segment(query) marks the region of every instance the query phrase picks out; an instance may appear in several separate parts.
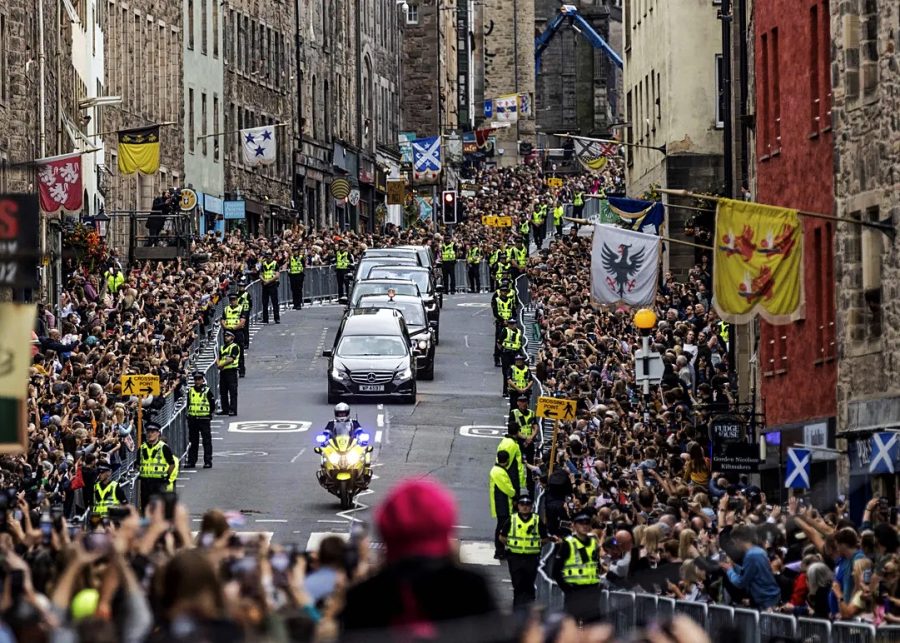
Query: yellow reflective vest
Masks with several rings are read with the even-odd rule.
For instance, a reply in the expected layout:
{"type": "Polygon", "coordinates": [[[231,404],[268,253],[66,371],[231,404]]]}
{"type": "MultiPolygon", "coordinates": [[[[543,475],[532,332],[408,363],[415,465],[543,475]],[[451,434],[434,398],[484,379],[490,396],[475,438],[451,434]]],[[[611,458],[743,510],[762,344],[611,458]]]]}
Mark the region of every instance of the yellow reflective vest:
{"type": "Polygon", "coordinates": [[[571,585],[599,585],[598,568],[598,547],[596,538],[590,537],[587,543],[583,543],[575,536],[567,536],[566,541],[569,545],[569,555],[563,565],[562,574],[564,581],[571,585]]]}
{"type": "Polygon", "coordinates": [[[501,297],[498,295],[496,299],[496,304],[498,316],[503,320],[509,320],[513,315],[515,298],[513,294],[505,298],[501,297]]]}
{"type": "Polygon", "coordinates": [[[262,264],[261,279],[265,282],[270,282],[274,280],[276,276],[277,262],[272,261],[270,262],[263,262],[262,264]]]}
{"type": "Polygon", "coordinates": [[[94,494],[92,510],[93,514],[97,516],[107,515],[110,507],[115,506],[120,504],[117,499],[116,494],[118,483],[114,481],[110,481],[104,488],[101,482],[97,481],[94,486],[94,494]]]}
{"type": "Polygon", "coordinates": [[[211,409],[209,399],[209,387],[204,387],[198,391],[195,387],[189,387],[189,393],[187,415],[190,417],[207,418],[211,418],[211,409]]]}
{"type": "Polygon", "coordinates": [[[496,518],[498,514],[497,499],[498,492],[505,496],[506,504],[506,512],[500,512],[506,515],[512,513],[512,501],[515,491],[509,476],[508,471],[498,464],[495,464],[492,468],[489,475],[489,500],[492,518],[496,518]]]}
{"type": "Polygon", "coordinates": [[[508,473],[516,492],[526,488],[526,471],[523,462],[521,450],[518,443],[515,439],[508,437],[504,437],[498,446],[497,453],[504,451],[509,455],[509,464],[508,473]]]}
{"type": "Polygon", "coordinates": [[[168,490],[174,490],[174,482],[178,475],[179,465],[179,460],[174,457],[174,468],[171,474],[168,473],[170,465],[166,462],[163,451],[164,443],[160,440],[152,446],[145,442],[141,447],[140,478],[153,479],[169,480],[168,490]]]}
{"type": "Polygon", "coordinates": [[[350,262],[350,257],[349,252],[345,251],[337,251],[335,255],[336,259],[335,268],[339,270],[345,270],[349,268],[350,262]]]}
{"type": "Polygon", "coordinates": [[[229,365],[221,367],[221,370],[226,370],[235,369],[239,367],[240,347],[235,343],[224,345],[220,348],[219,359],[229,357],[233,360],[229,365]]]}
{"type": "Polygon", "coordinates": [[[554,225],[558,226],[562,224],[564,213],[564,206],[561,205],[554,208],[553,213],[554,225]]]}
{"type": "Polygon", "coordinates": [[[111,294],[116,294],[120,288],[121,288],[125,281],[123,273],[121,271],[114,273],[108,270],[105,274],[106,279],[107,289],[111,294]]]}
{"type": "Polygon", "coordinates": [[[467,262],[470,264],[477,264],[481,262],[481,250],[477,247],[473,247],[468,250],[467,257],[467,262]]]}
{"type": "Polygon", "coordinates": [[[523,520],[518,513],[514,513],[511,519],[510,529],[507,538],[506,547],[509,552],[515,554],[526,554],[535,555],[540,553],[541,549],[541,539],[539,531],[539,518],[536,514],[532,513],[527,520],[523,520]]]}
{"type": "Polygon", "coordinates": [[[504,350],[517,351],[522,348],[522,333],[520,329],[511,330],[508,328],[504,328],[504,336],[501,342],[501,346],[504,350]]]}
{"type": "Polygon", "coordinates": [[[303,273],[304,269],[304,259],[302,255],[298,257],[291,256],[289,264],[289,274],[298,274],[303,273]]]}
{"type": "Polygon", "coordinates": [[[517,389],[523,390],[527,387],[530,380],[531,379],[530,372],[527,366],[520,368],[514,365],[511,368],[511,374],[510,378],[517,389]]]}
{"type": "Polygon", "coordinates": [[[521,267],[525,265],[527,261],[528,253],[527,248],[522,248],[516,247],[512,249],[517,264],[521,267]]]}
{"type": "Polygon", "coordinates": [[[226,306],[223,312],[223,326],[227,329],[231,329],[231,330],[239,328],[241,319],[243,312],[243,307],[240,302],[235,306],[226,306]]]}
{"type": "Polygon", "coordinates": [[[531,437],[532,433],[532,425],[535,419],[535,415],[533,411],[527,409],[524,413],[518,409],[513,409],[513,418],[519,430],[518,435],[524,439],[531,437]]]}

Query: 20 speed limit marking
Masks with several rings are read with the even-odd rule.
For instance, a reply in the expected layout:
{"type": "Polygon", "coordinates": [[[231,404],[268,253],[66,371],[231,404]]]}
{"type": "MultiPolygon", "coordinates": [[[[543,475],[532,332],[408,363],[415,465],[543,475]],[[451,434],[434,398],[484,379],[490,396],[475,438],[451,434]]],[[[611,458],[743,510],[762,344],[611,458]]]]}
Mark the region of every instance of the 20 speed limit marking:
{"type": "Polygon", "coordinates": [[[250,421],[230,422],[228,432],[257,434],[262,433],[275,433],[304,432],[309,430],[312,423],[307,421],[292,421],[277,420],[273,421],[250,421]]]}

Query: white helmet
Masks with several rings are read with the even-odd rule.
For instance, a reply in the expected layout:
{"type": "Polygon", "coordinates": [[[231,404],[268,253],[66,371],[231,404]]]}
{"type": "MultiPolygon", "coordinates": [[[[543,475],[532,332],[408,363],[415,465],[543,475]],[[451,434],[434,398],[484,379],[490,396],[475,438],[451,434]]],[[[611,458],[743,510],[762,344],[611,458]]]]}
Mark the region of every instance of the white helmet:
{"type": "Polygon", "coordinates": [[[337,404],[334,408],[334,414],[335,420],[341,421],[345,421],[350,419],[350,408],[348,404],[342,402],[337,404]]]}

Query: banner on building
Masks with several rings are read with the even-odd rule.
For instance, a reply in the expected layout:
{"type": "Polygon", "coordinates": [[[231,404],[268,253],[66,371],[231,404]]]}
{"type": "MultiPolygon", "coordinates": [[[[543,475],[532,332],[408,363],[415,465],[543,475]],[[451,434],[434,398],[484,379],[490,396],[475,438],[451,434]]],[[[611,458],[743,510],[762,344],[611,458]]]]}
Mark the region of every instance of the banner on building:
{"type": "Polygon", "coordinates": [[[441,136],[417,139],[412,142],[413,162],[414,180],[432,179],[436,178],[442,169],[441,154],[441,136]]]}
{"type": "Polygon", "coordinates": [[[619,152],[619,144],[614,141],[600,141],[577,138],[573,138],[575,155],[583,167],[588,171],[595,172],[602,170],[606,165],[609,158],[616,156],[619,152]]]}
{"type": "Polygon", "coordinates": [[[784,488],[799,489],[806,489],[810,488],[810,473],[811,453],[808,449],[794,448],[788,448],[787,452],[788,458],[786,464],[785,479],[784,488]]]}
{"type": "Polygon", "coordinates": [[[399,180],[387,179],[387,205],[404,205],[406,201],[406,192],[405,181],[401,179],[399,180]]]}
{"type": "Polygon", "coordinates": [[[619,218],[618,222],[621,226],[647,234],[659,235],[663,225],[665,213],[664,205],[657,201],[646,201],[621,197],[610,197],[606,199],[608,207],[612,214],[619,218]]]}
{"type": "Polygon", "coordinates": [[[244,164],[250,167],[267,166],[275,163],[277,149],[276,128],[272,126],[261,126],[263,127],[249,128],[240,130],[240,135],[242,147],[242,157],[244,164]]]}
{"type": "Polygon", "coordinates": [[[55,214],[60,212],[73,213],[80,212],[83,206],[83,189],[81,152],[78,153],[40,159],[35,162],[37,167],[40,209],[47,214],[55,214]]]}
{"type": "Polygon", "coordinates": [[[533,101],[530,93],[520,93],[518,96],[518,112],[521,117],[525,118],[533,116],[533,101]]]}
{"type": "Polygon", "coordinates": [[[147,175],[155,174],[160,169],[160,125],[155,125],[147,127],[118,131],[118,169],[121,174],[129,175],[138,172],[147,175]]]}
{"type": "Polygon", "coordinates": [[[483,106],[483,114],[485,119],[492,119],[494,110],[493,100],[489,99],[485,99],[483,106]]]}
{"type": "Polygon", "coordinates": [[[494,120],[497,122],[516,122],[518,119],[518,94],[513,94],[499,97],[494,99],[494,110],[495,116],[494,120]]]}
{"type": "Polygon", "coordinates": [[[601,304],[623,304],[636,307],[653,305],[656,297],[660,244],[659,237],[608,225],[594,224],[593,245],[591,257],[591,293],[594,300],[601,304]]]}
{"type": "Polygon", "coordinates": [[[32,346],[31,341],[37,309],[35,305],[11,303],[1,303],[0,308],[0,327],[3,331],[0,341],[0,453],[19,452],[27,448],[25,408],[24,402],[27,397],[30,368],[32,364],[32,346]]]}
{"type": "Polygon", "coordinates": [[[727,322],[741,324],[749,322],[758,314],[771,324],[786,324],[804,317],[804,296],[802,274],[802,232],[796,210],[764,205],[753,202],[720,199],[717,207],[713,283],[715,307],[720,317],[727,322]]]}
{"type": "Polygon", "coordinates": [[[398,143],[401,153],[401,163],[411,165],[413,161],[412,143],[416,138],[415,132],[400,132],[398,139],[398,143]]]}

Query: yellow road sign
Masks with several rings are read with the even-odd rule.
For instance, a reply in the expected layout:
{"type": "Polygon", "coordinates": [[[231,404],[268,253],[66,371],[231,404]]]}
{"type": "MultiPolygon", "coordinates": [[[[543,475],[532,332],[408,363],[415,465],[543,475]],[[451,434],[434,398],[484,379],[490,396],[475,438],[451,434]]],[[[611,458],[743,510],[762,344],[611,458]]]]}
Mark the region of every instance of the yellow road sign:
{"type": "Polygon", "coordinates": [[[122,395],[147,395],[149,394],[157,396],[161,394],[159,376],[150,374],[133,374],[129,375],[122,375],[121,378],[122,395]]]}
{"type": "Polygon", "coordinates": [[[556,420],[571,420],[575,418],[576,406],[576,400],[541,396],[538,400],[536,411],[536,415],[540,417],[556,420]]]}
{"type": "Polygon", "coordinates": [[[509,216],[502,216],[484,215],[482,218],[482,224],[489,227],[512,227],[512,218],[509,216]]]}
{"type": "Polygon", "coordinates": [[[546,179],[547,185],[552,188],[559,188],[563,187],[563,179],[556,177],[551,177],[546,179]]]}

